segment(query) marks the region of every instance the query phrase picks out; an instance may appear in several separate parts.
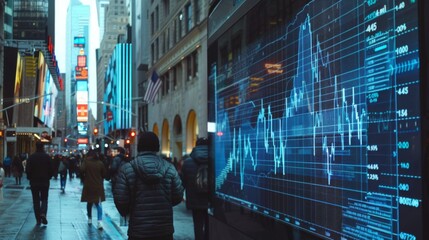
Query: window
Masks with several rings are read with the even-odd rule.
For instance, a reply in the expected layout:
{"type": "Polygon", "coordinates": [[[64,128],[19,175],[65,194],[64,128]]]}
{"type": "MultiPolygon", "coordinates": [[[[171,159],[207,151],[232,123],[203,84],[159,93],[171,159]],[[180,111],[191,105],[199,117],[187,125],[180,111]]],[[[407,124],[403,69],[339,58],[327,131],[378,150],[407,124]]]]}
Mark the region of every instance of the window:
{"type": "Polygon", "coordinates": [[[177,20],[175,21],[174,22],[173,37],[174,44],[178,42],[178,25],[177,27],[178,23],[178,20],[177,20]]]}
{"type": "Polygon", "coordinates": [[[155,30],[158,31],[159,27],[159,10],[158,5],[155,9],[155,21],[156,19],[155,26],[155,30]]]}
{"type": "Polygon", "coordinates": [[[193,77],[197,77],[198,71],[198,51],[194,51],[192,54],[193,64],[193,70],[192,75],[193,77]]]}
{"type": "Polygon", "coordinates": [[[154,13],[151,13],[151,34],[153,35],[155,31],[155,18],[154,13]]]}
{"type": "Polygon", "coordinates": [[[170,92],[169,91],[170,85],[170,73],[168,70],[165,75],[165,85],[166,93],[170,92]]]}
{"type": "Polygon", "coordinates": [[[192,57],[190,54],[188,57],[187,55],[186,62],[187,71],[186,73],[187,79],[185,79],[189,81],[192,80],[193,74],[193,70],[192,57]]]}
{"type": "Polygon", "coordinates": [[[173,85],[174,89],[176,89],[177,83],[177,71],[175,66],[173,69],[173,85]]]}
{"type": "Polygon", "coordinates": [[[192,13],[192,8],[191,4],[187,4],[185,7],[186,15],[186,23],[185,21],[186,27],[186,32],[188,32],[193,28],[192,13]]]}
{"type": "Polygon", "coordinates": [[[158,60],[159,58],[159,41],[158,37],[155,41],[155,60],[158,60]]]}
{"type": "Polygon", "coordinates": [[[178,22],[177,20],[178,25],[177,28],[178,26],[177,32],[178,32],[177,36],[178,34],[177,38],[178,36],[177,42],[181,39],[182,35],[182,26],[183,14],[184,13],[180,12],[178,18],[178,22]]]}
{"type": "Polygon", "coordinates": [[[195,20],[195,22],[197,25],[200,21],[200,8],[198,4],[199,4],[199,0],[195,0],[194,3],[195,20]]]}
{"type": "Polygon", "coordinates": [[[170,3],[169,1],[171,0],[163,0],[162,4],[163,2],[164,16],[165,17],[167,17],[169,15],[170,9],[170,3]]]}
{"type": "Polygon", "coordinates": [[[165,36],[166,40],[165,39],[166,46],[166,50],[165,52],[169,50],[170,48],[170,28],[167,28],[165,33],[167,34],[165,36]]]}
{"type": "Polygon", "coordinates": [[[154,53],[155,52],[154,49],[154,45],[152,42],[151,47],[151,62],[154,63],[155,62],[155,58],[154,53]]]}

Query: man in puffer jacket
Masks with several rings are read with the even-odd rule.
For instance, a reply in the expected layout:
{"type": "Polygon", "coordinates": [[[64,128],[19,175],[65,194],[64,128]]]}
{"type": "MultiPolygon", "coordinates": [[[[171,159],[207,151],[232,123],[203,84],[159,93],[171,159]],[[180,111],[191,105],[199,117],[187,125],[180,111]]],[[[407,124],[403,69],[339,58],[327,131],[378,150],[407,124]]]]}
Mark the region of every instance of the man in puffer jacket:
{"type": "Polygon", "coordinates": [[[120,169],[118,173],[113,191],[114,200],[116,207],[121,215],[130,215],[128,233],[129,239],[147,239],[172,240],[174,231],[173,222],[173,207],[182,201],[184,189],[180,178],[174,166],[157,155],[159,148],[159,141],[157,136],[152,132],[143,132],[139,138],[137,149],[138,151],[138,156],[130,162],[123,165],[120,169]]]}

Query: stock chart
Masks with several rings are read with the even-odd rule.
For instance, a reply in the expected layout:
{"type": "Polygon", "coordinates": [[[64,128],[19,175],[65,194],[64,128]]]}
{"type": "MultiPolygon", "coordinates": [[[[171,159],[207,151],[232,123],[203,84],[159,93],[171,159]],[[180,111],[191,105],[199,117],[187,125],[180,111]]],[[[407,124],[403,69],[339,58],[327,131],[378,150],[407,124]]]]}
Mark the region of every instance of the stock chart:
{"type": "Polygon", "coordinates": [[[365,1],[310,1],[293,16],[274,31],[268,32],[250,42],[239,58],[231,58],[225,66],[211,65],[210,77],[215,83],[215,115],[216,121],[215,150],[215,192],[218,197],[261,213],[266,216],[326,238],[339,239],[415,239],[421,237],[421,223],[411,220],[421,218],[422,206],[420,118],[420,69],[417,9],[416,0],[392,1],[369,0],[365,1]]]}

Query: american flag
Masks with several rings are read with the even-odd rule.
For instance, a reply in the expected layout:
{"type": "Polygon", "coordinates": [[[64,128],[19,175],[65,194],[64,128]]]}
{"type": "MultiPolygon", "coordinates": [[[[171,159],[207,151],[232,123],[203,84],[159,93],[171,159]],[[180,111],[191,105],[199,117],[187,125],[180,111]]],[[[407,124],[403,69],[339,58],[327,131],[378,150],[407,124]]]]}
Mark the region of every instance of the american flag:
{"type": "Polygon", "coordinates": [[[149,82],[144,98],[145,101],[149,103],[153,103],[160,87],[161,87],[162,81],[160,80],[158,75],[154,69],[149,80],[149,82]]]}

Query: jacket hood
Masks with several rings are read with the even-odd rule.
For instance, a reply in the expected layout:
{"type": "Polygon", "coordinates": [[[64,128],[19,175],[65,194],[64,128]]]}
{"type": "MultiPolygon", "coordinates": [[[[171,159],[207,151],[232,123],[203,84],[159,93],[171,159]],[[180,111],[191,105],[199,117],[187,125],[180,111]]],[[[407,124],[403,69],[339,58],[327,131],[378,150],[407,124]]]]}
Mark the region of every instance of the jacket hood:
{"type": "Polygon", "coordinates": [[[130,162],[134,170],[139,178],[143,180],[143,182],[148,183],[154,184],[159,183],[164,176],[166,171],[163,166],[165,160],[162,159],[157,155],[153,152],[141,152],[136,158],[136,159],[130,162]]]}
{"type": "Polygon", "coordinates": [[[190,155],[191,158],[198,163],[208,163],[208,146],[206,145],[201,145],[194,147],[190,155]]]}

